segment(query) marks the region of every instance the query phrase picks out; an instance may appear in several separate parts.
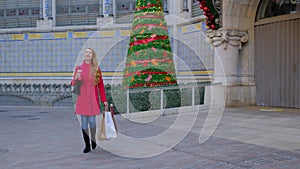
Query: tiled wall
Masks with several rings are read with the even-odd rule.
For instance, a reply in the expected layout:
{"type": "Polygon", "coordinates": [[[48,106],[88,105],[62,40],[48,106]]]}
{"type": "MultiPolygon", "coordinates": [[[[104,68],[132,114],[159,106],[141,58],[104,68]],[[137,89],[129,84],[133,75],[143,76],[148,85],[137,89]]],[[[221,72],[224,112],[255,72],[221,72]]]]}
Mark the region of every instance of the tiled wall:
{"type": "MultiPolygon", "coordinates": [[[[119,72],[120,77],[122,71],[126,57],[129,43],[130,29],[122,30],[90,31],[72,31],[58,32],[36,33],[8,34],[0,35],[0,79],[10,78],[35,77],[70,77],[75,66],[82,62],[83,52],[87,47],[93,48],[97,53],[101,68],[104,73],[104,76],[108,78],[112,76],[114,72],[119,72]]],[[[213,67],[213,49],[204,41],[205,37],[205,23],[178,27],[178,38],[173,39],[173,35],[174,30],[169,29],[172,48],[174,53],[183,64],[200,76],[212,73],[199,73],[199,70],[207,69],[212,71],[213,67]]],[[[177,72],[185,71],[185,68],[177,64],[177,72]]]]}

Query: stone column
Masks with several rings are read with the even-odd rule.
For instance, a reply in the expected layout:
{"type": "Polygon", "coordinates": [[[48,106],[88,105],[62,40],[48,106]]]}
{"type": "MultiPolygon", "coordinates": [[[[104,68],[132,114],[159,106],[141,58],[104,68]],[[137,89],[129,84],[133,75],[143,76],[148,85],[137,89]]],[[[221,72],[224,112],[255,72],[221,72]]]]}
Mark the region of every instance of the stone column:
{"type": "Polygon", "coordinates": [[[39,4],[40,2],[39,7],[39,19],[43,19],[43,0],[39,0],[39,4]]]}
{"type": "Polygon", "coordinates": [[[99,0],[99,16],[104,17],[103,10],[104,10],[103,7],[103,0],[99,0]]]}
{"type": "Polygon", "coordinates": [[[247,32],[240,30],[234,30],[223,28],[217,30],[211,30],[207,31],[206,37],[206,41],[210,43],[214,48],[215,52],[214,53],[214,83],[221,83],[225,86],[229,86],[240,85],[239,76],[240,72],[239,71],[239,52],[242,48],[242,44],[248,42],[248,36],[247,32]]]}
{"type": "Polygon", "coordinates": [[[181,12],[182,5],[181,1],[177,0],[178,1],[172,0],[170,1],[168,1],[169,6],[170,8],[168,9],[169,13],[173,15],[180,16],[181,12]]]}
{"type": "Polygon", "coordinates": [[[52,0],[52,18],[53,22],[52,20],[52,25],[55,26],[56,24],[56,0],[52,0]]]}
{"type": "MultiPolygon", "coordinates": [[[[241,77],[242,70],[241,69],[242,66],[240,60],[241,60],[240,51],[242,48],[243,43],[248,42],[248,33],[243,30],[222,28],[218,30],[211,30],[207,31],[206,37],[206,41],[210,43],[214,48],[214,79],[213,84],[221,84],[221,88],[224,88],[225,105],[226,107],[239,106],[255,105],[256,99],[255,100],[256,93],[256,89],[254,85],[246,85],[242,84],[241,77]]],[[[219,86],[214,88],[220,88],[220,85],[219,86]]]]}

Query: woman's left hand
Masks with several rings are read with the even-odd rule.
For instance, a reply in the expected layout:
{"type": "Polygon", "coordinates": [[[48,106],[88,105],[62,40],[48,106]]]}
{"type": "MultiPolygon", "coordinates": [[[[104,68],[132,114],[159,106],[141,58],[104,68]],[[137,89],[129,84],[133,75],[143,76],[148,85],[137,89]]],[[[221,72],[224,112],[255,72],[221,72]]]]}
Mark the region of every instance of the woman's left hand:
{"type": "Polygon", "coordinates": [[[104,107],[108,107],[108,102],[107,102],[102,103],[106,106],[104,107]]]}

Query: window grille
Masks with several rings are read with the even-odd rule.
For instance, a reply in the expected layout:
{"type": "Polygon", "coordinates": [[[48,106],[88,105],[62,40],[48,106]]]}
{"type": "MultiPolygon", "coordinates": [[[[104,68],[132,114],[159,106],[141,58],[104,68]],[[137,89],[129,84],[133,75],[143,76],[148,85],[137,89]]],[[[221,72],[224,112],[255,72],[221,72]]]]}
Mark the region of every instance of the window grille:
{"type": "Polygon", "coordinates": [[[19,8],[18,11],[18,15],[21,16],[28,16],[29,14],[29,8],[19,8]]]}
{"type": "Polygon", "coordinates": [[[0,17],[3,17],[4,15],[4,10],[2,9],[0,9],[0,17]]]}
{"type": "Polygon", "coordinates": [[[7,9],[6,12],[6,16],[16,16],[16,9],[7,9]]]}
{"type": "Polygon", "coordinates": [[[198,16],[203,15],[203,11],[200,9],[200,5],[198,0],[193,0],[192,3],[193,1],[192,6],[192,12],[191,10],[192,14],[192,17],[194,17],[198,16]]]}
{"type": "Polygon", "coordinates": [[[66,0],[62,1],[57,1],[56,14],[56,26],[80,25],[96,25],[96,21],[98,16],[102,16],[100,15],[103,14],[103,9],[102,0],[84,0],[86,1],[78,0],[66,0]]]}
{"type": "Polygon", "coordinates": [[[116,23],[132,23],[133,19],[133,15],[135,11],[136,0],[116,0],[116,23]]]}

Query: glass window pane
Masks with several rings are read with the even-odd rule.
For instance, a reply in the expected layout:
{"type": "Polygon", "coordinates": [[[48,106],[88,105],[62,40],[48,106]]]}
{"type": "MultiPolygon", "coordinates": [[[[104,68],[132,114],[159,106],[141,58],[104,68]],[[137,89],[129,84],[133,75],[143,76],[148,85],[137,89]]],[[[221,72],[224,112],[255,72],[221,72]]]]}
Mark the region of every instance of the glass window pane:
{"type": "Polygon", "coordinates": [[[34,15],[39,15],[39,7],[36,7],[31,9],[31,14],[34,15]]]}
{"type": "Polygon", "coordinates": [[[29,8],[19,8],[18,11],[19,16],[29,15],[29,8]]]}
{"type": "Polygon", "coordinates": [[[4,10],[2,9],[0,9],[0,17],[3,17],[4,15],[4,10]]]}
{"type": "Polygon", "coordinates": [[[8,9],[6,10],[7,12],[7,16],[16,16],[16,9],[8,9]]]}
{"type": "Polygon", "coordinates": [[[58,6],[57,9],[57,14],[68,14],[69,8],[68,6],[58,6]]]}
{"type": "Polygon", "coordinates": [[[71,13],[84,13],[86,10],[86,6],[84,5],[72,5],[71,8],[71,13]]]}
{"type": "Polygon", "coordinates": [[[117,8],[119,9],[117,10],[130,10],[130,2],[121,2],[119,3],[117,8]]]}
{"type": "Polygon", "coordinates": [[[164,12],[168,12],[168,0],[164,0],[163,3],[163,10],[164,12]]]}
{"type": "Polygon", "coordinates": [[[271,17],[288,14],[299,13],[300,11],[300,2],[296,1],[297,0],[291,1],[280,1],[270,0],[266,7],[265,18],[270,17],[271,17]]]}
{"type": "Polygon", "coordinates": [[[99,5],[97,4],[89,4],[88,7],[88,12],[91,13],[98,13],[99,9],[99,5]]]}

